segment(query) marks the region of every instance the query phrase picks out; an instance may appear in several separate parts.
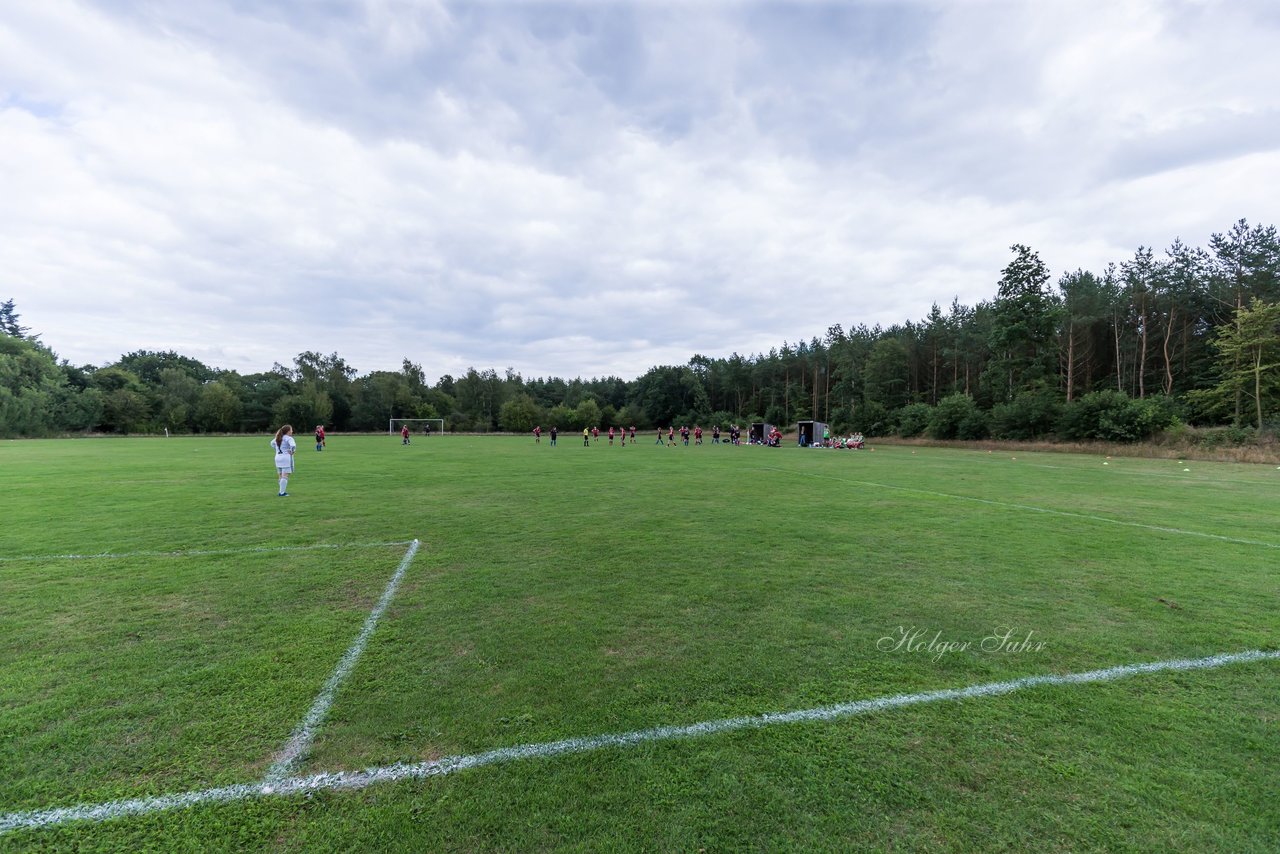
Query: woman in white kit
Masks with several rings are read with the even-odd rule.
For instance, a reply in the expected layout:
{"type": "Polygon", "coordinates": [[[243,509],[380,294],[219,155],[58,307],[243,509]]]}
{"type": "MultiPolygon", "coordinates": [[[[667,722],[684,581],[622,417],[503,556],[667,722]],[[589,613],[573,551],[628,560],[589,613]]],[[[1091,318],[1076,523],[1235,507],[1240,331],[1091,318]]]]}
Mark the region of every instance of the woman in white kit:
{"type": "Polygon", "coordinates": [[[277,431],[271,443],[274,453],[274,458],[279,480],[279,497],[286,497],[288,479],[293,470],[293,463],[296,443],[292,435],[293,428],[286,424],[277,431]]]}

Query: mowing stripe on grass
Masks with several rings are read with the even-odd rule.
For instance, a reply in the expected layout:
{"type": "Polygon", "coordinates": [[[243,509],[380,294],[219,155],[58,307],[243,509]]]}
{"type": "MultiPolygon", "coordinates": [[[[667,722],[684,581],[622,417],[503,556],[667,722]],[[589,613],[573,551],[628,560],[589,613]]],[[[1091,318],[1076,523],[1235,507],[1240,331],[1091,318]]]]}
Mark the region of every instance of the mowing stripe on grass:
{"type": "Polygon", "coordinates": [[[265,779],[268,783],[282,779],[292,772],[304,754],[309,750],[315,734],[315,729],[327,714],[340,687],[359,659],[380,618],[388,606],[419,547],[419,541],[414,539],[375,607],[370,613],[359,635],[344,655],[316,698],[309,712],[297,726],[276,760],[268,770],[265,779]]]}
{"type": "Polygon", "coordinates": [[[79,820],[95,821],[170,810],[206,803],[223,803],[255,797],[286,795],[325,790],[361,789],[380,783],[441,776],[467,769],[525,759],[552,757],[682,738],[691,738],[750,728],[813,721],[826,721],[921,704],[999,696],[1030,688],[1047,685],[1079,685],[1161,672],[1209,669],[1231,664],[1280,660],[1280,651],[1252,651],[1120,666],[1078,673],[1034,676],[967,687],[885,697],[789,712],[771,713],[701,722],[689,725],[665,726],[632,732],[527,744],[427,762],[376,767],[357,772],[325,773],[166,795],[0,815],[0,833],[49,827],[79,820]]]}
{"type": "Polygon", "coordinates": [[[1205,538],[1245,545],[1257,546],[1272,549],[1280,549],[1280,544],[1263,541],[1232,537],[1192,530],[1146,524],[1100,516],[1046,508],[1028,505],[934,491],[802,471],[771,467],[762,467],[757,470],[780,472],[814,478],[834,480],[838,482],[971,502],[1006,508],[1053,515],[1161,532],[1205,538]]]}
{"type": "Polygon", "coordinates": [[[144,557],[203,556],[259,553],[354,549],[410,545],[410,541],[394,541],[389,542],[354,543],[348,544],[328,544],[324,543],[298,546],[263,547],[249,547],[203,550],[141,551],[119,553],[108,552],[85,554],[64,554],[44,555],[0,556],[0,563],[62,560],[113,559],[144,557]]]}
{"type": "MultiPolygon", "coordinates": [[[[1115,467],[1111,468],[1108,476],[1126,476],[1175,479],[1197,486],[1214,487],[1239,484],[1275,486],[1277,481],[1262,481],[1239,478],[1232,478],[1227,480],[1207,479],[1199,477],[1189,478],[1183,473],[1173,473],[1125,469],[1118,463],[1115,467]]],[[[1081,466],[1064,466],[1045,464],[1027,463],[1026,467],[1084,473],[1088,473],[1094,471],[1081,466]]]]}

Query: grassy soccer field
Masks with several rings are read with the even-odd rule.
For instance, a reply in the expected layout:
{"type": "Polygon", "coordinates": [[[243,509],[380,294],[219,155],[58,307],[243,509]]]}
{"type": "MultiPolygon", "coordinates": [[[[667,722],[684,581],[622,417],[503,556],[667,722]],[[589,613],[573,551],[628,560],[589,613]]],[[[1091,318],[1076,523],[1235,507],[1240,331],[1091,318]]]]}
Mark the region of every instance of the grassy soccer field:
{"type": "Polygon", "coordinates": [[[332,437],[321,454],[302,436],[289,498],[278,498],[267,437],[0,442],[0,849],[516,850],[951,849],[1266,851],[1280,847],[1280,532],[1280,470],[1259,466],[881,447],[869,453],[717,446],[657,448],[651,436],[627,448],[507,438],[332,437]],[[1269,656],[1190,669],[1096,671],[1255,650],[1269,656]],[[1069,673],[1086,678],[941,697],[929,693],[1069,673]],[[818,708],[815,721],[740,719],[818,708]],[[893,706],[830,706],[902,696],[893,706]],[[295,762],[281,751],[304,732],[295,762]]]}

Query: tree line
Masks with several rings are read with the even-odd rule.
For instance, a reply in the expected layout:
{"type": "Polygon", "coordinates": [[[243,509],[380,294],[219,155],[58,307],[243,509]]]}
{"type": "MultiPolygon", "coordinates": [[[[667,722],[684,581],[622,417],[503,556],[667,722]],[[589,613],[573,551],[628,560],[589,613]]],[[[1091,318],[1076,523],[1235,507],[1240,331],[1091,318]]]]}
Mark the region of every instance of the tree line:
{"type": "Polygon", "coordinates": [[[405,358],[400,370],[360,374],[336,353],[305,352],[262,373],[242,375],[172,352],[134,351],[107,366],[72,366],[21,325],[13,299],[0,304],[0,435],[263,432],[281,423],[326,425],[335,432],[384,430],[390,418],[444,418],[447,431],[527,431],[536,424],[578,430],[585,426],[634,425],[642,427],[764,421],[785,427],[799,420],[824,420],[837,432],[952,438],[1139,440],[1184,425],[1230,425],[1241,441],[1272,429],[1280,412],[1280,240],[1274,226],[1251,226],[1242,219],[1198,249],[1177,240],[1161,252],[1139,246],[1132,258],[1098,271],[1068,271],[1055,282],[1036,251],[1016,244],[991,299],[974,305],[933,306],[925,318],[884,327],[834,325],[807,341],[785,342],[765,353],[719,357],[694,354],[686,364],[654,366],[637,378],[525,378],[513,370],[475,369],[428,384],[423,367],[405,358]]]}

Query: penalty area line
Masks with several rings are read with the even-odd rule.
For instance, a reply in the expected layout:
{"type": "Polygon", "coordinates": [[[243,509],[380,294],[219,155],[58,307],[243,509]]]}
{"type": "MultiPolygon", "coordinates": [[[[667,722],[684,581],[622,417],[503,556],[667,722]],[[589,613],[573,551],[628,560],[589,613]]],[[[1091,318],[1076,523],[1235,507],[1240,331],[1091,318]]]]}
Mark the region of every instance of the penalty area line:
{"type": "Polygon", "coordinates": [[[286,744],[266,774],[263,782],[270,783],[281,780],[292,772],[305,753],[309,750],[315,734],[315,729],[328,713],[339,689],[358,661],[379,621],[395,594],[402,579],[419,548],[419,541],[414,539],[375,607],[369,614],[359,635],[348,649],[314,701],[312,707],[294,730],[286,744]]]}
{"type": "Polygon", "coordinates": [[[583,753],[677,739],[694,738],[731,731],[813,721],[829,721],[921,704],[1002,696],[1033,687],[1099,683],[1146,674],[1211,669],[1227,665],[1280,660],[1280,651],[1253,650],[1205,657],[1125,665],[1077,673],[1033,676],[960,688],[889,696],[801,710],[713,720],[689,725],[663,726],[644,730],[521,745],[427,762],[376,767],[357,772],[324,773],[150,797],[0,815],[0,832],[46,828],[74,821],[95,821],[160,812],[207,803],[224,803],[256,797],[280,796],[328,790],[360,790],[376,784],[435,777],[492,764],[583,753]]]}
{"type": "Polygon", "coordinates": [[[1280,544],[1177,528],[1153,525],[1100,516],[1046,508],[1022,504],[940,492],[912,487],[908,487],[773,467],[760,467],[759,471],[771,471],[813,478],[833,480],[837,482],[912,493],[1013,509],[1160,532],[1205,538],[1238,544],[1274,549],[1280,549],[1280,544]]]}

